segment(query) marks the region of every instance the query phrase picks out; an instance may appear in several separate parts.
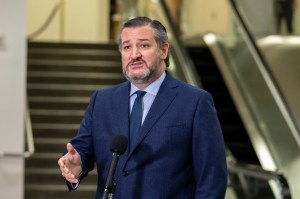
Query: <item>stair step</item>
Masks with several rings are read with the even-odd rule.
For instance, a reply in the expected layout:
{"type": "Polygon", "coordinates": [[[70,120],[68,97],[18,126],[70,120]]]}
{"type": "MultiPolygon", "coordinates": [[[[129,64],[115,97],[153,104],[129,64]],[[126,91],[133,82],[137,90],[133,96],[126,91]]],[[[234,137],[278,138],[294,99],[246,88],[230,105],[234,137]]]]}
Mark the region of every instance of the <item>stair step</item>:
{"type": "Polygon", "coordinates": [[[36,138],[34,139],[35,145],[35,151],[38,153],[50,153],[48,152],[57,153],[62,153],[64,150],[67,143],[71,141],[70,140],[69,138],[36,138]]]}
{"type": "MultiPolygon", "coordinates": [[[[108,68],[112,68],[121,69],[121,62],[119,61],[109,61],[89,60],[77,60],[71,59],[73,60],[64,60],[44,59],[40,59],[42,60],[36,59],[29,59],[28,62],[29,66],[41,66],[45,67],[48,66],[52,66],[56,68],[63,67],[67,69],[67,67],[73,67],[71,68],[80,67],[81,69],[88,68],[103,68],[101,67],[108,68]]],[[[48,68],[50,67],[46,68],[44,69],[50,69],[48,68]]]]}
{"type": "Polygon", "coordinates": [[[71,74],[65,73],[51,72],[51,74],[44,73],[40,72],[32,72],[34,73],[29,72],[28,75],[28,80],[27,78],[28,83],[51,84],[57,83],[58,84],[66,84],[68,85],[81,83],[83,85],[115,85],[125,81],[123,75],[114,74],[110,73],[112,75],[106,76],[106,74],[100,74],[90,73],[90,77],[89,75],[85,75],[81,73],[71,74]]]}
{"type": "Polygon", "coordinates": [[[32,124],[34,138],[55,138],[59,139],[62,138],[66,138],[70,139],[76,135],[79,128],[79,123],[75,124],[67,124],[49,123],[36,123],[32,124]]]}
{"type": "Polygon", "coordinates": [[[48,152],[42,153],[35,153],[31,156],[29,158],[25,159],[26,171],[29,169],[37,169],[41,168],[41,164],[44,169],[48,169],[52,168],[58,169],[58,159],[62,156],[63,152],[63,150],[59,153],[52,153],[48,152]]]}
{"type": "Polygon", "coordinates": [[[43,64],[39,65],[30,65],[28,66],[30,71],[42,71],[53,72],[57,71],[66,72],[82,72],[103,73],[113,73],[118,74],[116,73],[122,74],[122,71],[121,64],[119,64],[115,67],[103,66],[99,67],[87,66],[81,67],[83,66],[74,66],[56,65],[50,65],[43,64]]]}
{"type": "Polygon", "coordinates": [[[70,85],[62,84],[35,84],[29,83],[27,86],[28,89],[35,90],[33,89],[42,90],[58,90],[67,91],[71,90],[78,91],[94,91],[99,89],[103,89],[109,87],[106,85],[88,85],[74,84],[70,85]]]}
{"type": "Polygon", "coordinates": [[[64,48],[30,48],[28,51],[29,54],[47,54],[45,55],[53,54],[72,55],[98,55],[104,55],[106,56],[111,55],[120,56],[120,53],[118,52],[114,49],[113,50],[111,49],[82,49],[64,48]]]}
{"type": "MultiPolygon", "coordinates": [[[[65,178],[62,176],[57,163],[56,163],[57,167],[55,168],[45,168],[47,169],[32,168],[26,169],[25,175],[26,183],[27,184],[39,184],[46,185],[61,184],[61,185],[65,184],[65,178]]],[[[97,173],[95,172],[90,172],[87,178],[84,179],[81,183],[81,184],[88,185],[92,185],[97,184],[97,173]]]]}
{"type": "Polygon", "coordinates": [[[74,103],[76,102],[71,103],[67,102],[29,102],[29,106],[33,109],[38,109],[55,110],[63,110],[61,109],[68,110],[84,110],[87,108],[88,104],[87,102],[82,102],[74,103]]]}
{"type": "Polygon", "coordinates": [[[29,102],[46,102],[63,103],[88,103],[90,99],[90,97],[47,97],[39,96],[36,96],[32,97],[28,97],[29,102]]]}
{"type": "Polygon", "coordinates": [[[89,49],[96,49],[96,50],[100,49],[107,50],[115,50],[116,52],[118,51],[118,47],[116,43],[115,42],[109,43],[89,44],[91,43],[74,43],[68,42],[70,43],[63,42],[65,43],[47,42],[29,42],[28,45],[29,49],[61,49],[65,50],[70,49],[80,49],[84,50],[89,49]]]}
{"type": "Polygon", "coordinates": [[[30,110],[30,111],[32,123],[62,123],[66,124],[71,123],[80,123],[84,115],[85,111],[86,110],[49,110],[45,109],[37,110],[39,109],[30,110]]]}
{"type": "MultiPolygon", "coordinates": [[[[26,190],[44,191],[63,191],[63,192],[68,190],[66,185],[46,185],[48,186],[37,184],[26,184],[25,186],[26,190]]],[[[81,184],[79,189],[75,191],[77,192],[92,191],[96,191],[97,186],[95,185],[87,185],[81,184]]],[[[69,191],[68,194],[70,193],[69,191]]],[[[72,191],[71,193],[73,193],[72,191]]],[[[48,199],[48,197],[46,198],[48,199]]]]}
{"type": "Polygon", "coordinates": [[[50,199],[57,199],[61,198],[66,199],[91,199],[95,197],[96,189],[97,189],[97,185],[85,185],[81,184],[76,191],[69,192],[67,187],[64,183],[64,185],[50,185],[30,184],[26,184],[25,187],[25,199],[45,199],[43,198],[50,199]]]}
{"type": "Polygon", "coordinates": [[[31,114],[31,119],[32,123],[52,123],[67,124],[80,123],[83,118],[83,113],[81,116],[80,114],[76,115],[60,115],[56,114],[50,115],[41,115],[31,114]]]}
{"type": "Polygon", "coordinates": [[[70,139],[76,135],[78,131],[78,129],[65,130],[59,129],[60,130],[44,129],[35,129],[37,128],[33,129],[33,134],[36,139],[39,138],[52,138],[61,139],[66,138],[70,139]]]}
{"type": "Polygon", "coordinates": [[[52,138],[37,138],[33,141],[35,141],[35,144],[41,144],[48,145],[46,144],[58,145],[62,145],[60,144],[66,145],[70,140],[68,139],[64,139],[60,138],[62,139],[52,138]]]}
{"type": "Polygon", "coordinates": [[[124,78],[122,74],[110,73],[95,73],[85,72],[87,73],[79,72],[53,72],[45,71],[47,72],[41,71],[37,71],[39,72],[34,71],[30,71],[29,73],[28,71],[28,77],[50,77],[57,78],[61,77],[66,78],[77,78],[96,79],[124,79],[124,78]]]}
{"type": "Polygon", "coordinates": [[[33,123],[32,125],[33,129],[39,129],[56,130],[74,130],[78,129],[80,125],[78,124],[80,123],[72,124],[68,124],[50,123],[52,124],[46,123],[33,123]]]}
{"type": "Polygon", "coordinates": [[[36,101],[37,98],[34,97],[46,97],[44,96],[51,97],[69,97],[69,99],[75,98],[78,97],[87,97],[89,98],[93,92],[99,89],[102,89],[107,88],[112,86],[110,85],[90,85],[70,84],[50,84],[44,83],[46,84],[36,83],[29,83],[27,86],[27,90],[29,97],[29,103],[32,98],[36,101]]]}
{"type": "Polygon", "coordinates": [[[80,116],[82,117],[84,115],[85,111],[83,110],[56,110],[40,109],[33,109],[31,110],[30,111],[31,115],[36,116],[34,115],[43,116],[80,116]]]}
{"type": "MultiPolygon", "coordinates": [[[[33,90],[29,89],[28,91],[27,89],[27,94],[32,97],[90,97],[95,90],[91,91],[87,90],[77,90],[79,91],[73,90],[53,90],[39,89],[35,89],[33,90]]],[[[106,86],[110,86],[112,85],[108,85],[106,86]]]]}

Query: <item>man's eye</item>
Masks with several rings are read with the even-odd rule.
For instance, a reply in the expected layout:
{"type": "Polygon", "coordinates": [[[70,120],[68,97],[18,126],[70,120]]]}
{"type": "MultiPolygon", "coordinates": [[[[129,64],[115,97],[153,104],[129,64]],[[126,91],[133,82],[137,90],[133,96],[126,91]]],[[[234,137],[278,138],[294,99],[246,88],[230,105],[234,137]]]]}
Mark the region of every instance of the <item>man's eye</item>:
{"type": "Polygon", "coordinates": [[[130,46],[125,46],[124,45],[123,50],[127,51],[126,50],[130,49],[130,46]]]}
{"type": "Polygon", "coordinates": [[[141,48],[149,48],[149,45],[147,44],[143,44],[142,43],[141,48]]]}

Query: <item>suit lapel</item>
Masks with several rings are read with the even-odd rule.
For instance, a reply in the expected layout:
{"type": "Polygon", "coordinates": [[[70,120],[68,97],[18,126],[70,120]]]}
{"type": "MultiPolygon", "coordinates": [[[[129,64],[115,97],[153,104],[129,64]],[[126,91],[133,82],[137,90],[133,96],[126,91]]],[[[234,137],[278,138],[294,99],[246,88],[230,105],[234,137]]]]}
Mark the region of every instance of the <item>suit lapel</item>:
{"type": "Polygon", "coordinates": [[[163,114],[175,98],[177,94],[177,92],[174,88],[178,86],[174,80],[171,76],[167,74],[167,75],[159,90],[159,91],[150,109],[140,130],[138,135],[136,144],[131,152],[132,153],[136,147],[136,146],[140,144],[145,137],[150,131],[151,129],[163,114]]]}
{"type": "Polygon", "coordinates": [[[113,113],[115,113],[117,116],[117,123],[114,125],[118,126],[118,134],[121,134],[127,137],[128,139],[129,135],[129,101],[130,83],[128,82],[124,84],[116,91],[115,96],[113,99],[114,108],[113,113]]]}

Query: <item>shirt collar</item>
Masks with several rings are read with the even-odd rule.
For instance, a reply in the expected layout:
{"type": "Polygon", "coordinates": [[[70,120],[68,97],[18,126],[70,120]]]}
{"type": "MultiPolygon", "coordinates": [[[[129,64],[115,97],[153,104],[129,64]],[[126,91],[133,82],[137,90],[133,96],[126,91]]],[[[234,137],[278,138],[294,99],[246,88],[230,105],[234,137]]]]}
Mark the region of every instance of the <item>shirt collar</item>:
{"type": "MultiPolygon", "coordinates": [[[[148,93],[156,96],[160,87],[162,83],[165,78],[166,74],[166,72],[163,72],[163,73],[158,79],[153,82],[143,90],[146,91],[148,93]]],[[[141,90],[133,84],[131,82],[131,87],[130,96],[132,96],[132,94],[139,90],[141,90]]]]}

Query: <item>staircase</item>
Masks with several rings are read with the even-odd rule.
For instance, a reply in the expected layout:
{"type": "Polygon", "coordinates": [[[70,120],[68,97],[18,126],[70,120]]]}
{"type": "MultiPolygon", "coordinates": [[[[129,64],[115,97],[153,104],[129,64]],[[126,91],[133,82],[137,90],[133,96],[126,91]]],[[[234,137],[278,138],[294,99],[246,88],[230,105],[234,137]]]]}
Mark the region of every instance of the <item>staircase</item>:
{"type": "Polygon", "coordinates": [[[116,44],[103,44],[41,43],[30,42],[28,45],[28,62],[27,91],[34,137],[36,153],[31,157],[26,160],[25,179],[25,199],[39,199],[43,198],[50,199],[81,199],[94,198],[97,184],[97,176],[96,171],[91,172],[88,177],[83,180],[79,188],[74,192],[69,192],[58,167],[57,161],[61,156],[65,148],[66,144],[76,133],[88,103],[89,98],[93,91],[123,82],[124,80],[121,69],[121,59],[116,44]]]}
{"type": "Polygon", "coordinates": [[[208,48],[204,44],[200,45],[195,45],[187,44],[186,46],[188,53],[193,61],[199,76],[203,85],[203,88],[212,94],[218,114],[226,146],[229,148],[232,154],[239,162],[249,164],[253,164],[260,165],[257,157],[247,133],[233,102],[230,95],[225,83],[220,73],[217,65],[214,60],[208,48]]]}

